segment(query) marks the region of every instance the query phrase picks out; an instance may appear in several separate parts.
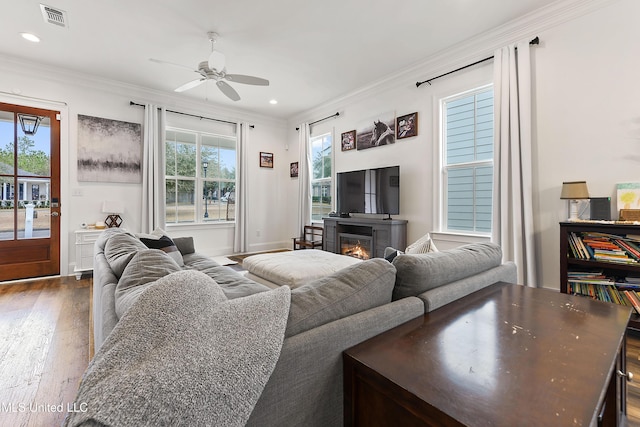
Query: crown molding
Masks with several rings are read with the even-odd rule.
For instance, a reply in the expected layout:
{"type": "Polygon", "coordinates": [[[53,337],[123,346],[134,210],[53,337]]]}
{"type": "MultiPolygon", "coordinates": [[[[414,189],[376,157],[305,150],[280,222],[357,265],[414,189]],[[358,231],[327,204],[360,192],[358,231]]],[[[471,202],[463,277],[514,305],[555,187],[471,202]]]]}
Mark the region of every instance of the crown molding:
{"type": "MultiPolygon", "coordinates": [[[[214,115],[219,119],[237,122],[248,122],[252,124],[267,124],[284,128],[287,123],[285,119],[271,117],[245,110],[227,107],[211,102],[188,99],[165,92],[79,72],[71,69],[66,69],[39,64],[9,55],[0,54],[0,70],[19,74],[27,77],[59,84],[90,89],[111,94],[117,94],[139,103],[153,103],[171,109],[178,109],[183,112],[198,115],[214,115]]],[[[12,87],[0,88],[0,90],[8,93],[12,91],[12,87]]],[[[26,97],[39,95],[22,93],[26,97]]],[[[10,84],[4,78],[1,84],[10,84]]],[[[58,100],[67,104],[68,100],[58,100]]]]}
{"type": "Polygon", "coordinates": [[[374,94],[410,85],[414,86],[416,81],[421,81],[493,55],[494,51],[503,46],[522,40],[533,39],[538,33],[563,24],[621,0],[561,0],[529,13],[501,26],[475,36],[438,52],[400,71],[382,78],[336,99],[316,106],[296,115],[289,119],[289,126],[301,123],[321,114],[325,111],[344,110],[345,105],[363,100],[374,94]]]}

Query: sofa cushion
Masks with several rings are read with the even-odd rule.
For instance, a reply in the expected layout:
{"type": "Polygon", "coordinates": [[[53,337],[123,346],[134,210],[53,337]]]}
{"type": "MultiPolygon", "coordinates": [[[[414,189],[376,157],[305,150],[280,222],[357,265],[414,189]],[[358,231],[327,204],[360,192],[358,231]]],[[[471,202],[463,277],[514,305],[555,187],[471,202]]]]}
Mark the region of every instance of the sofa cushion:
{"type": "Polygon", "coordinates": [[[388,262],[392,262],[395,257],[399,255],[404,253],[404,252],[394,248],[390,247],[386,247],[384,253],[384,259],[388,261],[388,262]]]}
{"type": "Polygon", "coordinates": [[[136,253],[147,248],[142,242],[133,235],[125,232],[112,234],[106,241],[104,248],[104,255],[110,267],[118,279],[122,276],[123,272],[127,265],[136,253]]]}
{"type": "Polygon", "coordinates": [[[402,254],[394,258],[392,263],[397,269],[395,286],[392,299],[396,300],[408,296],[416,296],[426,291],[479,273],[500,265],[502,261],[502,251],[498,245],[491,243],[474,243],[445,251],[420,254],[402,254]]]}
{"type": "Polygon", "coordinates": [[[193,237],[189,236],[187,237],[179,237],[173,238],[174,243],[180,252],[183,256],[195,253],[195,249],[193,237]]]}
{"type": "Polygon", "coordinates": [[[157,229],[150,234],[135,234],[145,246],[152,249],[158,249],[165,252],[180,266],[184,266],[184,263],[182,255],[175,243],[164,231],[165,230],[157,229]]]}
{"type": "Polygon", "coordinates": [[[156,249],[143,249],[136,253],[126,267],[116,287],[115,294],[115,303],[116,313],[120,319],[142,293],[147,288],[155,281],[170,274],[181,270],[177,263],[163,251],[156,249]]]}
{"type": "Polygon", "coordinates": [[[229,300],[251,295],[260,292],[265,292],[271,290],[266,286],[258,283],[245,277],[241,274],[225,266],[220,265],[210,258],[198,253],[188,254],[184,256],[185,268],[199,271],[207,275],[213,279],[220,285],[229,300]]]}
{"type": "Polygon", "coordinates": [[[365,261],[345,268],[337,272],[291,290],[291,305],[287,327],[286,336],[292,336],[319,326],[371,308],[390,303],[395,279],[395,269],[392,264],[382,259],[378,258],[365,261]]]}

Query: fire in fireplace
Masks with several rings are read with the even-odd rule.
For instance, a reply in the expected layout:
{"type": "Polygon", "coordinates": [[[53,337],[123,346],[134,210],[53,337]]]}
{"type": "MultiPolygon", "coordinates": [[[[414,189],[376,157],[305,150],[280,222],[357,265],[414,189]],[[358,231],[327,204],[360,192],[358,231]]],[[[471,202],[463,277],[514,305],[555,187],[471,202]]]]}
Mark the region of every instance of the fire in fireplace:
{"type": "Polygon", "coordinates": [[[340,242],[341,254],[354,257],[359,259],[366,260],[370,258],[371,250],[371,237],[358,235],[353,235],[345,233],[340,233],[340,242]]]}

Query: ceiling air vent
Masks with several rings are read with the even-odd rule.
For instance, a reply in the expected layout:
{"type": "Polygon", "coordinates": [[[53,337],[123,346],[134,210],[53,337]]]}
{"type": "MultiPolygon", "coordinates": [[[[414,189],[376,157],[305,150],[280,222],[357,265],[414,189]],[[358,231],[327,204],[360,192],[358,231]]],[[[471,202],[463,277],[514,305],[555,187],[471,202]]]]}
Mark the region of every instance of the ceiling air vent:
{"type": "Polygon", "coordinates": [[[66,12],[62,10],[58,9],[42,4],[40,4],[41,11],[45,22],[57,25],[58,26],[68,28],[66,12]]]}

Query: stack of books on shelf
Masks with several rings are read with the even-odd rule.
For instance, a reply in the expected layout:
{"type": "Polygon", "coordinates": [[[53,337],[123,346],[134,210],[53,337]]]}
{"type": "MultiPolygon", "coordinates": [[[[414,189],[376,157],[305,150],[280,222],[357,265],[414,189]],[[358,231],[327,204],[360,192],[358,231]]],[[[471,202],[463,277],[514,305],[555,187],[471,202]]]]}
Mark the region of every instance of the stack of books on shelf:
{"type": "Polygon", "coordinates": [[[637,236],[628,235],[624,236],[595,232],[588,232],[578,233],[572,232],[568,237],[571,254],[577,259],[592,260],[615,263],[628,264],[635,264],[640,262],[640,241],[637,236]]]}
{"type": "Polygon", "coordinates": [[[602,301],[610,302],[627,306],[632,307],[640,315],[640,278],[630,277],[620,280],[604,275],[603,271],[568,271],[568,291],[570,294],[586,296],[602,301]]]}

